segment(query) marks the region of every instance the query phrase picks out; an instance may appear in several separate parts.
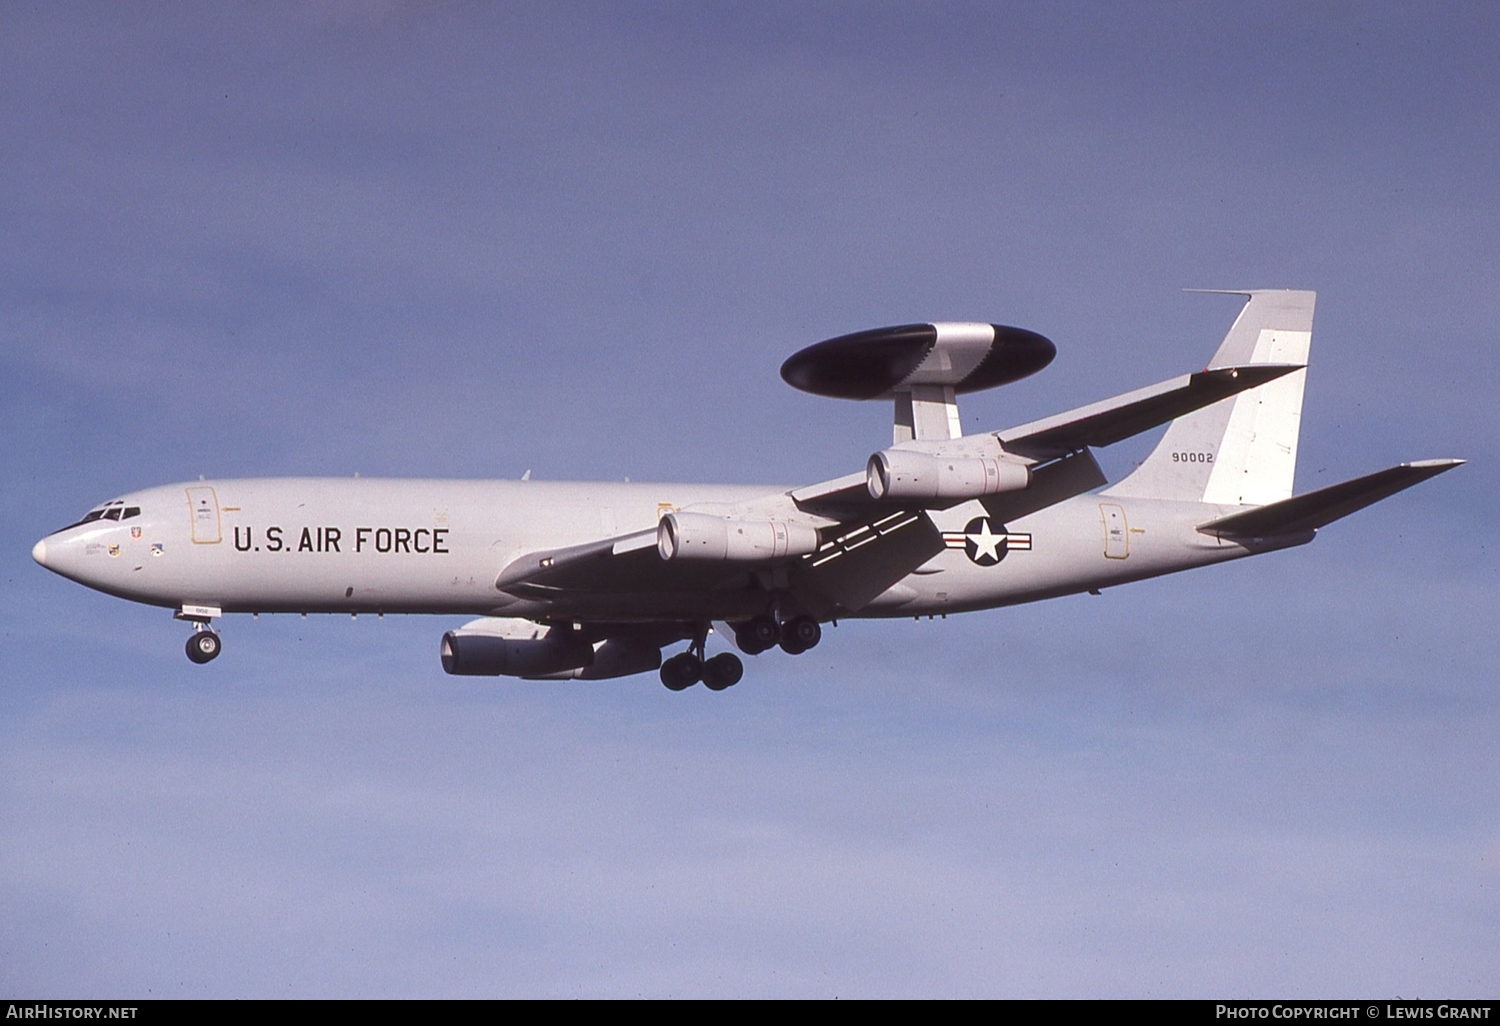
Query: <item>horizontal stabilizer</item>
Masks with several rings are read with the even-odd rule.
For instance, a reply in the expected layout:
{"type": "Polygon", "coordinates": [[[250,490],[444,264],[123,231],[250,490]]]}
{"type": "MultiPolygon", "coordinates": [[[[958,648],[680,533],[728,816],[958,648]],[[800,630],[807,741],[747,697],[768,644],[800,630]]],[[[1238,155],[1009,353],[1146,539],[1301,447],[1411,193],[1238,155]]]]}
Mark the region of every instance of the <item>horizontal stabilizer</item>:
{"type": "Polygon", "coordinates": [[[1264,537],[1305,532],[1317,529],[1465,462],[1458,459],[1437,459],[1404,464],[1321,489],[1204,523],[1196,529],[1201,532],[1231,537],[1264,537]]]}
{"type": "Polygon", "coordinates": [[[1258,364],[1213,369],[1183,376],[1038,421],[997,433],[1006,451],[1037,460],[1052,459],[1083,448],[1107,446],[1303,368],[1301,364],[1258,364]]]}

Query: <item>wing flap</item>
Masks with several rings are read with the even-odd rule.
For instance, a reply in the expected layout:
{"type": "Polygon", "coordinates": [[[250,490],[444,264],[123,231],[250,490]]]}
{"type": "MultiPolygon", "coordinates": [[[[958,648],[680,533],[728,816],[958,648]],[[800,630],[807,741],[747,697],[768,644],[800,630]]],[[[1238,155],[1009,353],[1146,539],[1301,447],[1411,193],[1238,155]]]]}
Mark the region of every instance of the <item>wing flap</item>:
{"type": "Polygon", "coordinates": [[[1210,521],[1198,526],[1200,532],[1235,538],[1264,537],[1313,531],[1466,462],[1458,459],[1439,459],[1407,463],[1301,495],[1210,521]]]}
{"type": "Polygon", "coordinates": [[[873,522],[853,527],[795,565],[790,582],[793,590],[807,600],[819,596],[826,604],[819,612],[825,615],[837,615],[838,608],[856,612],[944,549],[943,537],[924,511],[897,511],[873,522]]]}

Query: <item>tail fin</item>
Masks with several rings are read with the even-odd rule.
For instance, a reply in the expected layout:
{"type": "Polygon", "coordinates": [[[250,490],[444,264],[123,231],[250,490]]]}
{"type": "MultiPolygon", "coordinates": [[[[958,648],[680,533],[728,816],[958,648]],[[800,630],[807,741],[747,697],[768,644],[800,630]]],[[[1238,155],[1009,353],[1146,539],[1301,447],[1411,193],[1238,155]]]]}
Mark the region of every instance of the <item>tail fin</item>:
{"type": "MultiPolygon", "coordinates": [[[[1289,498],[1293,492],[1297,445],[1306,373],[1305,368],[1172,421],[1160,443],[1134,472],[1103,493],[1107,495],[1199,501],[1228,505],[1262,505],[1289,498]]],[[[1248,299],[1207,369],[1255,363],[1307,364],[1316,294],[1309,291],[1259,290],[1239,293],[1248,299]]]]}

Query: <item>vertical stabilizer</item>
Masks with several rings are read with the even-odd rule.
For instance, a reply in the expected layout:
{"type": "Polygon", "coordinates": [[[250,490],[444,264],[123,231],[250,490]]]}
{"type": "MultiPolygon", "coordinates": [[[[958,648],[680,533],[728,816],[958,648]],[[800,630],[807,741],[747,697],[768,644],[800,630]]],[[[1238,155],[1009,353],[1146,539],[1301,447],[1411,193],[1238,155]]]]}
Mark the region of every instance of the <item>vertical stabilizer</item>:
{"type": "MultiPolygon", "coordinates": [[[[1200,501],[1228,505],[1263,505],[1292,496],[1306,369],[1302,369],[1172,421],[1160,443],[1134,472],[1103,493],[1108,495],[1200,501]]],[[[1209,364],[1208,369],[1258,363],[1307,364],[1316,294],[1310,291],[1260,290],[1239,293],[1248,300],[1209,364]]]]}

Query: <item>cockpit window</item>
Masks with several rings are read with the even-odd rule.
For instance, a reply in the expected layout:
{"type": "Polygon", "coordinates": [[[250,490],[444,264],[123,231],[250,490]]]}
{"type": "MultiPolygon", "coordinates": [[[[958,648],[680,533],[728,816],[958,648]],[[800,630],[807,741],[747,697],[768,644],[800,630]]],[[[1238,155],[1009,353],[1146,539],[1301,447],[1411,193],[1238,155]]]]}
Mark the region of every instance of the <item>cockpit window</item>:
{"type": "Polygon", "coordinates": [[[123,500],[115,500],[89,511],[79,521],[59,530],[65,530],[102,519],[117,521],[131,518],[141,515],[141,508],[137,506],[124,506],[123,500]]]}

